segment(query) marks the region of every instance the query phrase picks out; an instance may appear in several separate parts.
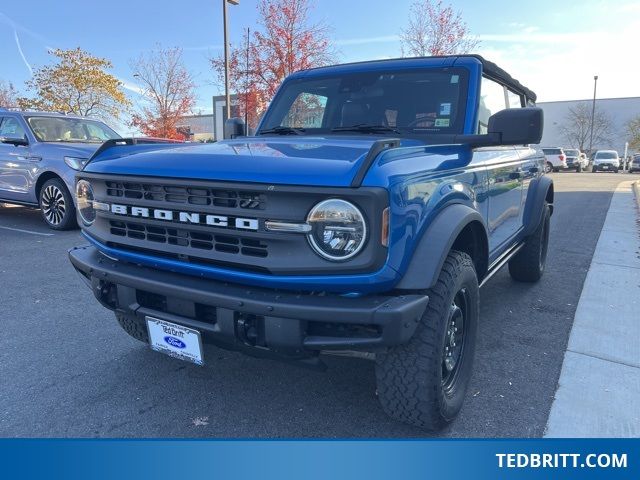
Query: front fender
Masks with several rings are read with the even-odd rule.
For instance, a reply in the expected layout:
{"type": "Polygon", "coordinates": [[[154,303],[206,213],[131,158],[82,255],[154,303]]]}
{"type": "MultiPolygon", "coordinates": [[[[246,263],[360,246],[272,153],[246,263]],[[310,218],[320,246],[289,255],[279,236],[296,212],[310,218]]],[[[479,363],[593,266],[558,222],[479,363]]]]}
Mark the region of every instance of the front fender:
{"type": "MultiPolygon", "coordinates": [[[[483,256],[487,254],[486,249],[487,233],[485,221],[479,212],[464,204],[453,204],[444,208],[434,219],[424,233],[415,250],[408,268],[401,280],[395,287],[399,289],[414,290],[428,289],[435,285],[445,260],[461,232],[468,226],[473,223],[481,224],[484,245],[481,249],[483,256]]],[[[481,264],[487,264],[484,260],[481,264]]],[[[484,272],[478,272],[480,276],[484,272]]]]}

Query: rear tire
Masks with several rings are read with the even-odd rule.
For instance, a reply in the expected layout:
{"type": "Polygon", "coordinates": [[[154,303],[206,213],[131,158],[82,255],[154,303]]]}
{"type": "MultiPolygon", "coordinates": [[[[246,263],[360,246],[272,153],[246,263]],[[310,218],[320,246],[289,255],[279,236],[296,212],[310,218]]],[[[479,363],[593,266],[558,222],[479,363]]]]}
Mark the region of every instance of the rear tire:
{"type": "Polygon", "coordinates": [[[578,173],[582,173],[583,169],[581,164],[576,168],[576,172],[578,173]]]}
{"type": "Polygon", "coordinates": [[[553,167],[551,163],[549,162],[548,161],[545,165],[545,173],[551,173],[553,171],[553,167]]]}
{"type": "Polygon", "coordinates": [[[550,218],[550,208],[545,201],[542,217],[538,226],[534,232],[525,241],[525,245],[509,262],[509,271],[512,278],[517,281],[524,282],[536,282],[543,276],[548,251],[550,218]]]}
{"type": "Polygon", "coordinates": [[[431,430],[441,429],[453,420],[461,409],[472,372],[479,314],[479,293],[477,276],[472,260],[466,253],[451,251],[446,259],[436,285],[426,292],[429,297],[429,303],[411,340],[406,344],[393,347],[388,352],[376,354],[376,377],[379,400],[384,411],[392,417],[402,422],[431,430]]]}
{"type": "Polygon", "coordinates": [[[44,183],[39,193],[39,205],[42,217],[48,227],[54,230],[67,230],[77,228],[76,211],[71,194],[62,180],[58,178],[52,178],[44,183]]]}
{"type": "Polygon", "coordinates": [[[133,338],[144,343],[149,343],[148,331],[145,323],[136,317],[122,314],[116,312],[115,314],[117,321],[124,331],[133,338]]]}

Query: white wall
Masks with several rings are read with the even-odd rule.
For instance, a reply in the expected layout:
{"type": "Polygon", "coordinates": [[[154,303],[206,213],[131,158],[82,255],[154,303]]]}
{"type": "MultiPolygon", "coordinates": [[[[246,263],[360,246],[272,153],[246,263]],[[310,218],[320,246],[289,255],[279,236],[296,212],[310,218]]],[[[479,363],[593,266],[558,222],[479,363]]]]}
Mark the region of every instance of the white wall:
{"type": "MultiPolygon", "coordinates": [[[[640,97],[630,97],[626,98],[604,99],[596,99],[596,109],[604,111],[612,120],[614,133],[611,145],[600,145],[594,144],[593,149],[615,149],[622,155],[624,151],[624,145],[627,139],[626,125],[629,120],[640,115],[640,97]]],[[[592,99],[582,100],[550,102],[541,102],[536,105],[544,109],[544,133],[540,145],[545,146],[556,146],[569,147],[560,130],[560,126],[565,123],[569,108],[583,102],[587,102],[591,106],[592,99]]]]}

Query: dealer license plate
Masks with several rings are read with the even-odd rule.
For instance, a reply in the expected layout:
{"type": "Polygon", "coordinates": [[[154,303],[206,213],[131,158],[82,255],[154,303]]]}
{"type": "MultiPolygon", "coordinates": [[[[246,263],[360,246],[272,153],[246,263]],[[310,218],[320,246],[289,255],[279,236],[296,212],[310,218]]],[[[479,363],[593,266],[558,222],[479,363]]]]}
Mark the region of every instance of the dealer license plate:
{"type": "Polygon", "coordinates": [[[194,363],[198,365],[203,365],[203,358],[201,336],[200,332],[196,330],[159,319],[148,316],[146,318],[149,334],[150,344],[152,349],[179,359],[194,363]]]}

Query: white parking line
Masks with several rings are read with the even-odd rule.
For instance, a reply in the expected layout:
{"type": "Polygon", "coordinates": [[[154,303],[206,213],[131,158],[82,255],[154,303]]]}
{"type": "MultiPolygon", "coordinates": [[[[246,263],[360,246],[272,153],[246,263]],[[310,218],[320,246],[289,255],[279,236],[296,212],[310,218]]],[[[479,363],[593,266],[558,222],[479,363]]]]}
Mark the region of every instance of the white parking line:
{"type": "Polygon", "coordinates": [[[16,228],[0,226],[0,229],[2,229],[19,232],[25,233],[42,236],[54,236],[54,234],[50,233],[44,233],[27,230],[16,228]]]}

